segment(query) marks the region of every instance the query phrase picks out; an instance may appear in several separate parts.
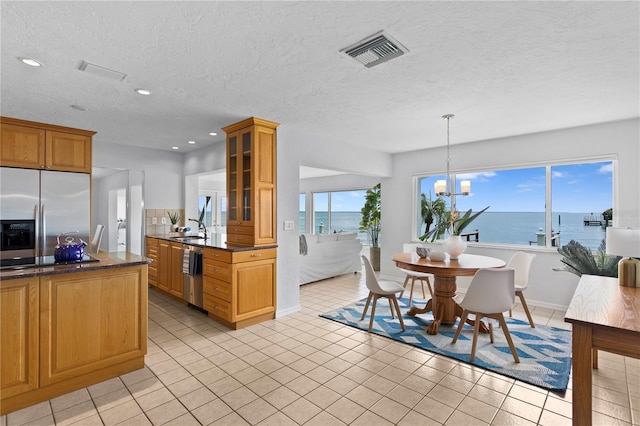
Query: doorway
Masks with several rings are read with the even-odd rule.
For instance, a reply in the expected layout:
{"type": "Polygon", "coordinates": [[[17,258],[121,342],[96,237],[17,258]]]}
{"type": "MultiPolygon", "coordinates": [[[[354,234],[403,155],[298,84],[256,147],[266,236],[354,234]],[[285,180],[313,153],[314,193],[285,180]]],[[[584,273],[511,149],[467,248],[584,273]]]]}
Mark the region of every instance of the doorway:
{"type": "Polygon", "coordinates": [[[205,224],[210,233],[221,234],[226,234],[226,203],[227,201],[225,192],[215,191],[201,191],[199,195],[198,200],[200,218],[205,224]]]}

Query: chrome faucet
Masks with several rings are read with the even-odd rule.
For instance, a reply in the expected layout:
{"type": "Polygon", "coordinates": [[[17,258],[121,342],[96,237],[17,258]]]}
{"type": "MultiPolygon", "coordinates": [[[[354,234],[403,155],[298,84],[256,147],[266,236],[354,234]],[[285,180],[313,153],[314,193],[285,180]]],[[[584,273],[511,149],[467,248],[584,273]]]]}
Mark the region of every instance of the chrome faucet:
{"type": "Polygon", "coordinates": [[[198,223],[199,225],[199,226],[198,230],[202,229],[204,230],[203,235],[203,237],[206,241],[207,237],[207,229],[205,223],[197,219],[189,218],[188,221],[193,221],[198,223]]]}

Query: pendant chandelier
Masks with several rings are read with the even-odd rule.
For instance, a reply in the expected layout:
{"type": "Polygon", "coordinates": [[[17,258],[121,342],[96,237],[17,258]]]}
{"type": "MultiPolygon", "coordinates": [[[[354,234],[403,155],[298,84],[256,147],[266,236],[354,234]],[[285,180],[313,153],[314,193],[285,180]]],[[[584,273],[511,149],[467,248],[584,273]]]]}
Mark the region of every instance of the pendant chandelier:
{"type": "Polygon", "coordinates": [[[441,117],[447,120],[447,147],[446,151],[447,155],[446,162],[446,180],[437,180],[434,185],[434,191],[437,196],[449,196],[462,195],[466,196],[470,194],[471,182],[468,180],[464,180],[460,182],[460,193],[455,193],[455,181],[453,177],[450,173],[450,145],[449,128],[450,120],[455,116],[452,114],[446,114],[441,117]]]}

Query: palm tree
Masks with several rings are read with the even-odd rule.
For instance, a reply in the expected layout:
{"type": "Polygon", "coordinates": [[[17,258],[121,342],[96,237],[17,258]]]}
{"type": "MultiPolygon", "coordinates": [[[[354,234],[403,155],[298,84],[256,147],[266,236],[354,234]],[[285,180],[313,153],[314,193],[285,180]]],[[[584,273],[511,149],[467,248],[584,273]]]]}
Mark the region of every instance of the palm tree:
{"type": "Polygon", "coordinates": [[[435,241],[443,236],[449,224],[449,216],[445,201],[441,198],[431,199],[431,193],[428,199],[423,192],[421,195],[421,215],[425,228],[423,235],[419,239],[423,241],[430,239],[431,242],[435,241]],[[432,229],[432,224],[435,227],[432,229]]]}

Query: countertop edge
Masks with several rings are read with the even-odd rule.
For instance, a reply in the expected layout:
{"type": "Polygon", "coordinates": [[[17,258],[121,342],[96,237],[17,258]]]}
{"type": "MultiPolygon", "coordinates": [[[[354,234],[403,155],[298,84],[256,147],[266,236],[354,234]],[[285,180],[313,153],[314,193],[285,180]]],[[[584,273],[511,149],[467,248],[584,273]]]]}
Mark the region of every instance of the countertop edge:
{"type": "Polygon", "coordinates": [[[222,238],[219,237],[221,236],[208,238],[205,243],[199,242],[202,239],[186,240],[181,240],[178,238],[188,236],[187,234],[177,233],[171,234],[153,234],[145,235],[145,237],[159,239],[171,242],[200,247],[217,249],[232,252],[254,251],[257,250],[277,248],[278,244],[273,244],[261,246],[230,246],[225,242],[221,242],[222,238]]]}
{"type": "Polygon", "coordinates": [[[51,275],[65,274],[92,271],[104,269],[120,268],[134,266],[151,264],[153,260],[142,256],[124,252],[111,252],[109,253],[103,253],[91,254],[92,257],[99,259],[99,262],[94,262],[60,265],[51,265],[39,267],[34,267],[21,269],[0,271],[0,281],[37,277],[51,275]]]}

